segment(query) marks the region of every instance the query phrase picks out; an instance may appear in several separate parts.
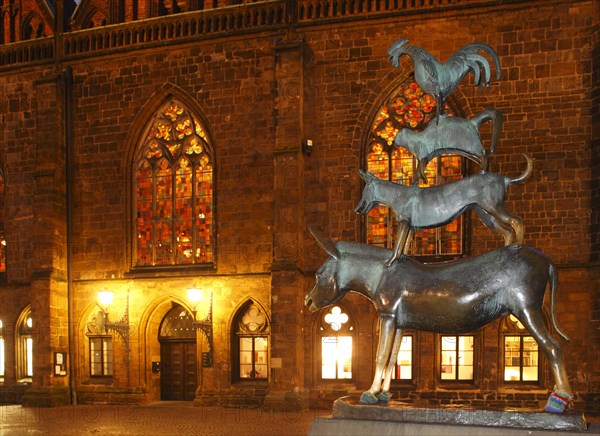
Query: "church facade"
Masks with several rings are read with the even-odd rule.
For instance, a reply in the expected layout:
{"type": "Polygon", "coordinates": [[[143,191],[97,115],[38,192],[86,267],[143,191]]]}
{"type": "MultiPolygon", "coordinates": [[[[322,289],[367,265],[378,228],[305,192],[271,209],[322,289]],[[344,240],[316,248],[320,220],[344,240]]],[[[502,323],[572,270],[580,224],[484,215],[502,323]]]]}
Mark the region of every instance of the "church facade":
{"type": "MultiPolygon", "coordinates": [[[[478,88],[471,73],[445,102],[444,113],[470,119],[493,107],[505,118],[488,170],[514,178],[526,169],[525,152],[535,160],[531,178],[508,189],[506,207],[524,220],[525,242],[551,257],[559,272],[556,319],[571,341],[562,341],[576,410],[600,414],[600,221],[599,0],[514,0],[424,0],[372,1],[271,0],[263,2],[104,0],[59,1],[23,0],[4,5],[0,51],[0,302],[0,401],[32,405],[145,403],[158,400],[299,410],[330,407],[335,397],[360,394],[371,385],[379,327],[374,305],[354,293],[332,306],[310,314],[303,301],[326,254],[311,237],[309,226],[336,241],[360,242],[393,248],[397,222],[392,211],[380,206],[364,217],[354,212],[363,186],[359,169],[398,183],[411,184],[417,167],[413,156],[393,144],[400,129],[422,130],[435,119],[437,101],[416,84],[414,60],[405,55],[396,69],[389,63],[387,49],[402,37],[443,61],[468,43],[483,42],[494,48],[501,63],[499,80],[492,60],[490,87],[478,88]]],[[[406,330],[391,385],[394,398],[429,406],[456,404],[478,407],[542,407],[554,383],[542,350],[516,317],[506,317],[470,334],[442,335],[406,330]]],[[[479,255],[504,246],[504,239],[469,212],[444,227],[416,231],[407,250],[419,262],[440,262],[479,255]]],[[[478,173],[479,167],[464,157],[442,155],[427,164],[426,187],[478,173]]],[[[478,127],[486,150],[498,125],[485,122],[478,127]]]]}

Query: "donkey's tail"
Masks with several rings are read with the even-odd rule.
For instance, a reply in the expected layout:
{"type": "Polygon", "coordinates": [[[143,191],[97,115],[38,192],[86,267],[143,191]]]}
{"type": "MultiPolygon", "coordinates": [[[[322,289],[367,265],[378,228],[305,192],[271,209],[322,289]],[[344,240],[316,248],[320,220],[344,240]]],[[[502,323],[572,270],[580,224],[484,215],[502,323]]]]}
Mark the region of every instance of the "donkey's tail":
{"type": "Polygon", "coordinates": [[[569,341],[568,336],[562,331],[557,322],[555,316],[556,287],[558,282],[558,273],[555,266],[549,261],[549,267],[548,271],[549,275],[550,297],[550,319],[552,326],[558,335],[562,337],[564,340],[569,341]]]}
{"type": "Polygon", "coordinates": [[[528,154],[524,153],[523,155],[524,155],[527,161],[527,167],[523,174],[514,179],[506,179],[508,184],[509,185],[521,183],[528,179],[531,175],[533,171],[533,160],[528,154]]]}
{"type": "Polygon", "coordinates": [[[494,153],[500,137],[503,127],[503,115],[499,110],[492,108],[481,111],[470,120],[479,128],[482,123],[491,119],[492,123],[492,135],[489,153],[490,155],[494,153]]]}

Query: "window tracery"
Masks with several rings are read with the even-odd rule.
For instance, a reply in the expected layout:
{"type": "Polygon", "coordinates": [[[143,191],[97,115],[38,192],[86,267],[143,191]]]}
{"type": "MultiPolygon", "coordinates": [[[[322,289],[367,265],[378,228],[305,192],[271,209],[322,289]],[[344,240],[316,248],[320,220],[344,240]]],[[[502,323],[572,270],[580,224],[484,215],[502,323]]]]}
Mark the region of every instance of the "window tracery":
{"type": "Polygon", "coordinates": [[[269,367],[268,363],[269,347],[269,338],[270,328],[267,316],[259,305],[254,302],[250,302],[242,308],[237,317],[234,348],[238,352],[234,359],[240,362],[236,369],[237,374],[233,374],[240,380],[261,379],[268,379],[269,367]]]}
{"type": "Polygon", "coordinates": [[[339,306],[334,306],[321,317],[319,329],[320,333],[320,347],[321,351],[320,366],[320,373],[322,379],[336,380],[353,378],[353,351],[354,327],[353,322],[348,314],[339,306]]]}
{"type": "Polygon", "coordinates": [[[114,375],[114,360],[113,339],[112,335],[107,333],[104,326],[104,314],[99,309],[96,313],[92,314],[89,320],[86,324],[85,334],[88,339],[89,351],[89,374],[93,377],[103,376],[105,377],[114,375]]]}
{"type": "Polygon", "coordinates": [[[213,179],[213,167],[210,144],[205,129],[195,116],[179,101],[173,99],[160,109],[152,121],[139,149],[134,171],[136,207],[136,247],[135,266],[149,266],[211,264],[214,260],[213,228],[214,224],[213,179]]]}

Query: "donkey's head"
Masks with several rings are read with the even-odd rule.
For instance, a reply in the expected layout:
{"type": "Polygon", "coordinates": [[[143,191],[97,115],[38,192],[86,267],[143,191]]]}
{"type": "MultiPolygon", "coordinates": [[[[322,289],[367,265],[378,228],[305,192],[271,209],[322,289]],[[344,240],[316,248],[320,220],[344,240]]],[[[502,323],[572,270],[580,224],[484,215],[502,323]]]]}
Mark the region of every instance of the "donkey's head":
{"type": "Polygon", "coordinates": [[[309,227],[311,233],[318,243],[330,256],[328,260],[320,267],[316,274],[315,284],[305,297],[305,303],[312,312],[335,303],[343,297],[344,293],[340,291],[336,278],[340,262],[341,255],[335,244],[329,239],[325,239],[317,232],[309,227]]]}
{"type": "Polygon", "coordinates": [[[370,173],[359,170],[359,174],[364,181],[365,185],[362,192],[362,196],[358,204],[355,209],[355,212],[365,215],[369,213],[378,203],[376,200],[376,184],[379,179],[370,173]]]}

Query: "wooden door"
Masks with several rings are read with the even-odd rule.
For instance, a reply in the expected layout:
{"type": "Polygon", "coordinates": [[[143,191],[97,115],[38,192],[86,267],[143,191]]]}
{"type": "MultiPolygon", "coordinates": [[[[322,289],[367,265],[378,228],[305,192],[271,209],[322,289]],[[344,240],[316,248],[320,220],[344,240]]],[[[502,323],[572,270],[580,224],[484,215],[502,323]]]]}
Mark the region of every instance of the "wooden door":
{"type": "Polygon", "coordinates": [[[195,397],[197,377],[196,368],[196,343],[191,341],[165,341],[161,343],[161,400],[180,401],[192,401],[195,397]]]}

